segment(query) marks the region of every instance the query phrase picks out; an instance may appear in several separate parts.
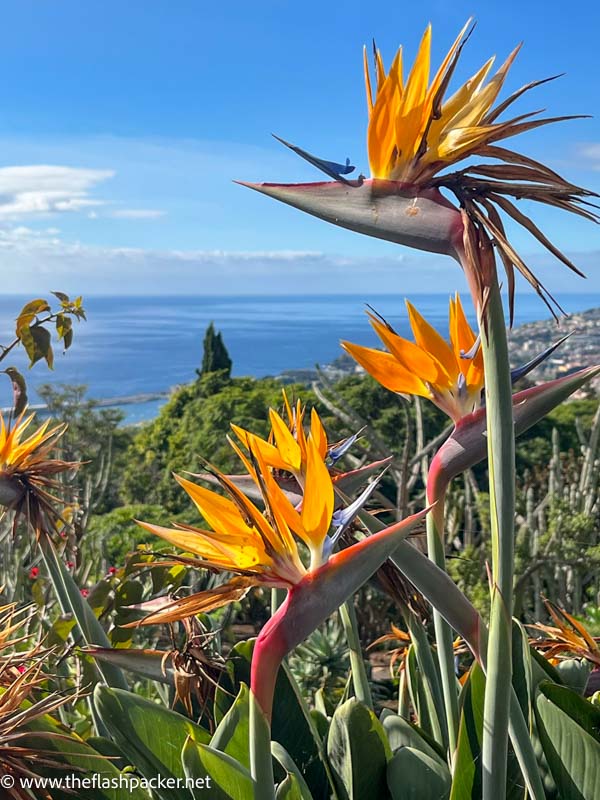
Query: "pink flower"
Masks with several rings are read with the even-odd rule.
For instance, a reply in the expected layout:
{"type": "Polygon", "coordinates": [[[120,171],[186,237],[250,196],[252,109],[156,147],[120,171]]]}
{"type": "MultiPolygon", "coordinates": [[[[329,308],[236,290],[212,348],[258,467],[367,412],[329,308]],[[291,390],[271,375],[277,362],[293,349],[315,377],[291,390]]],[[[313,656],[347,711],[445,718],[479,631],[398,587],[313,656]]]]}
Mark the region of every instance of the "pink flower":
{"type": "Polygon", "coordinates": [[[82,597],[87,598],[89,595],[89,589],[85,588],[82,588],[80,591],[82,597]]]}
{"type": "Polygon", "coordinates": [[[40,571],[38,567],[32,567],[29,572],[29,579],[34,580],[38,578],[39,574],[40,571]]]}

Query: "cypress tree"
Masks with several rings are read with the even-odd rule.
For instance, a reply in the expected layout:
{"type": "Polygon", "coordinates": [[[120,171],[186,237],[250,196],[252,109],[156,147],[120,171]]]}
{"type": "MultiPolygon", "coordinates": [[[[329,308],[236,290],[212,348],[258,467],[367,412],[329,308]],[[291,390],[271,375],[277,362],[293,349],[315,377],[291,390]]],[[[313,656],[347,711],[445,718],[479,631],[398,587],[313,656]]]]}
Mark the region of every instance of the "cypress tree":
{"type": "Polygon", "coordinates": [[[232,365],[232,361],[224,344],[221,333],[216,331],[213,322],[211,321],[204,336],[202,366],[200,371],[196,371],[201,375],[216,372],[225,372],[226,376],[230,377],[232,365]]]}

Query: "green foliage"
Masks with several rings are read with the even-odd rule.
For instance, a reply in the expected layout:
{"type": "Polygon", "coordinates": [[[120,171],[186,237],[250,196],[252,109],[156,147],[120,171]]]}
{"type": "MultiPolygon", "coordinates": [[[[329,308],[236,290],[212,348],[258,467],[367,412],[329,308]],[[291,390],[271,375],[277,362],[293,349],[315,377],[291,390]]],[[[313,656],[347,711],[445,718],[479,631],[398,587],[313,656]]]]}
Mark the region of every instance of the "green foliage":
{"type": "Polygon", "coordinates": [[[545,756],[562,800],[594,800],[600,796],[600,710],[568,689],[545,681],[540,685],[535,704],[536,721],[545,756]]]}
{"type": "Polygon", "coordinates": [[[387,771],[387,778],[392,800],[418,800],[427,797],[445,800],[450,796],[451,782],[451,776],[447,766],[438,758],[432,757],[420,749],[415,749],[411,747],[403,747],[398,750],[389,763],[387,771]]]}
{"type": "MultiPolygon", "coordinates": [[[[100,684],[94,692],[94,702],[96,710],[115,742],[146,779],[154,781],[159,774],[164,779],[185,777],[181,756],[184,744],[190,739],[198,744],[208,744],[210,737],[208,732],[184,717],[164,707],[126,691],[111,689],[100,684]]],[[[168,787],[157,790],[157,795],[163,800],[178,800],[192,797],[190,792],[168,787]]]]}
{"type": "Polygon", "coordinates": [[[340,699],[345,688],[349,666],[348,645],[337,614],[309,636],[307,640],[292,653],[289,659],[289,666],[304,696],[312,697],[321,689],[327,700],[335,705],[340,699]]]}
{"type": "Polygon", "coordinates": [[[186,777],[193,780],[198,788],[190,790],[193,800],[202,800],[207,796],[206,789],[211,793],[207,795],[215,800],[246,800],[254,797],[254,783],[248,770],[243,767],[234,759],[224,753],[202,744],[198,744],[190,738],[184,745],[182,752],[182,761],[186,777]]]}
{"type": "Polygon", "coordinates": [[[139,545],[150,542],[158,547],[164,543],[158,541],[136,523],[135,520],[147,521],[159,525],[169,525],[172,521],[172,516],[159,505],[150,505],[139,503],[118,507],[106,513],[92,517],[88,530],[89,537],[100,544],[102,554],[108,567],[119,567],[124,564],[128,555],[139,545]]]}
{"type": "Polygon", "coordinates": [[[552,456],[552,435],[553,429],[557,429],[564,452],[578,452],[580,444],[575,423],[578,418],[584,431],[589,431],[598,403],[597,399],[578,399],[562,404],[552,411],[543,419],[517,439],[516,445],[517,467],[517,474],[522,474],[526,468],[536,471],[543,469],[548,465],[552,456]]]}
{"type": "Polygon", "coordinates": [[[354,699],[350,699],[337,709],[333,716],[327,740],[327,753],[339,788],[346,800],[360,800],[367,797],[375,797],[379,800],[385,800],[390,797],[386,779],[387,762],[391,755],[391,750],[382,726],[371,710],[354,699]]]}
{"type": "Polygon", "coordinates": [[[468,545],[459,553],[452,556],[447,562],[447,571],[462,592],[466,595],[481,614],[486,618],[489,612],[489,593],[485,568],[487,553],[485,546],[468,545]]]}
{"type": "Polygon", "coordinates": [[[64,460],[82,462],[74,480],[79,503],[86,512],[102,513],[120,504],[120,474],[124,466],[126,451],[134,437],[134,430],[122,426],[124,415],[121,410],[112,408],[99,408],[96,401],[86,397],[87,387],[83,385],[43,384],[36,389],[47,408],[47,412],[55,421],[65,423],[67,428],[60,441],[61,456],[64,460]]]}
{"type": "MultiPolygon", "coordinates": [[[[71,346],[73,338],[73,320],[85,320],[86,316],[81,297],[71,300],[68,295],[61,292],[51,292],[59,302],[59,306],[52,309],[51,301],[41,298],[28,301],[16,317],[15,337],[11,342],[0,346],[0,363],[6,358],[15,347],[22,346],[30,360],[29,368],[44,359],[51,370],[54,364],[54,354],[52,346],[52,335],[50,326],[54,326],[58,342],[62,344],[65,351],[71,346]]],[[[13,412],[15,416],[21,413],[27,405],[28,399],[26,382],[22,374],[14,366],[8,366],[3,371],[11,381],[13,395],[12,400],[13,412]]]]}
{"type": "Polygon", "coordinates": [[[212,321],[206,329],[203,345],[203,351],[202,366],[199,375],[204,375],[216,372],[223,372],[225,377],[229,378],[231,373],[232,362],[227,350],[223,341],[221,332],[216,332],[212,321]]]}
{"type": "MultiPolygon", "coordinates": [[[[125,785],[119,789],[120,776],[120,771],[114,762],[115,749],[111,742],[111,752],[109,758],[104,757],[103,751],[92,747],[92,738],[86,742],[48,714],[21,726],[18,746],[38,751],[43,748],[46,764],[42,764],[35,769],[38,775],[56,779],[69,774],[82,778],[95,773],[108,785],[112,781],[116,782],[112,788],[103,788],[99,785],[85,789],[85,797],[91,800],[150,800],[150,794],[135,785],[133,781],[130,787],[126,787],[127,775],[121,778],[125,785]],[[60,769],[50,766],[52,761],[58,761],[63,765],[60,769]]],[[[52,789],[52,800],[73,800],[74,791],[52,789]]]]}
{"type": "MultiPolygon", "coordinates": [[[[323,746],[313,721],[296,686],[292,679],[289,670],[285,667],[279,670],[275,692],[276,701],[273,712],[271,739],[285,748],[305,779],[315,800],[325,800],[329,797],[327,776],[322,757],[323,746]]],[[[235,699],[239,695],[242,684],[250,685],[250,669],[253,646],[253,641],[239,643],[233,648],[227,666],[227,673],[221,681],[215,700],[215,720],[220,723],[231,708],[235,699]]]]}

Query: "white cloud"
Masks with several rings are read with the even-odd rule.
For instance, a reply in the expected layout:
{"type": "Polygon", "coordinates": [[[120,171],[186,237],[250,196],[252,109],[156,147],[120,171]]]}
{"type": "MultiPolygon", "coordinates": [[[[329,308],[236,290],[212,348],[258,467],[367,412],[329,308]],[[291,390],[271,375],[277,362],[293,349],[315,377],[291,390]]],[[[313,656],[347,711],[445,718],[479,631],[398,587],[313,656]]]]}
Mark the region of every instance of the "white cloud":
{"type": "Polygon", "coordinates": [[[586,161],[589,167],[594,170],[600,171],[600,143],[587,143],[579,146],[579,153],[586,161]]]}
{"type": "Polygon", "coordinates": [[[99,183],[114,176],[114,170],[105,170],[46,165],[0,167],[0,217],[10,219],[76,211],[102,205],[102,201],[91,197],[89,193],[99,183]]]}
{"type": "MultiPolygon", "coordinates": [[[[158,250],[129,247],[106,247],[62,240],[51,227],[39,230],[21,225],[17,227],[0,226],[0,268],[5,292],[14,293],[42,292],[58,288],[68,293],[137,294],[304,294],[371,291],[376,284],[384,291],[396,283],[400,274],[420,274],[420,279],[438,270],[440,259],[428,257],[385,257],[365,258],[332,255],[315,250],[236,251],[232,250],[158,250]]],[[[455,279],[457,270],[444,270],[455,279]]],[[[449,276],[448,286],[455,285],[449,276]]]]}
{"type": "Polygon", "coordinates": [[[152,209],[118,209],[109,213],[109,216],[120,219],[156,219],[165,216],[166,212],[162,210],[152,209]]]}
{"type": "MultiPolygon", "coordinates": [[[[183,294],[206,295],[233,294],[332,294],[355,293],[368,297],[377,293],[426,291],[431,286],[437,292],[468,291],[460,269],[442,256],[406,252],[398,256],[354,256],[330,254],[316,250],[237,251],[233,250],[165,250],[122,247],[95,246],[62,240],[52,228],[37,230],[21,225],[17,227],[0,227],[0,270],[3,275],[3,289],[9,293],[41,293],[58,288],[72,294],[183,294]]],[[[600,291],[597,269],[600,253],[590,252],[568,253],[591,278],[588,282],[573,282],[570,271],[559,268],[553,257],[540,255],[535,260],[536,272],[558,298],[561,291],[600,291]]],[[[528,290],[522,280],[518,291],[528,290]]]]}

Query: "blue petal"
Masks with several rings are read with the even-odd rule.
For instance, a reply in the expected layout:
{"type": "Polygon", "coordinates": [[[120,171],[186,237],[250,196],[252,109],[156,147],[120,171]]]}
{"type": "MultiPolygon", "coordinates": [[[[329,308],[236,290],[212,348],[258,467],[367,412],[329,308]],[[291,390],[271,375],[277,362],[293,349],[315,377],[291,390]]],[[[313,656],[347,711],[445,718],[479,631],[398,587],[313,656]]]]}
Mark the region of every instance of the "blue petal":
{"type": "Polygon", "coordinates": [[[332,524],[335,528],[334,532],[331,536],[326,538],[323,544],[323,556],[326,560],[331,554],[340,536],[351,523],[372,495],[386,470],[384,470],[377,478],[373,480],[353,502],[345,508],[336,510],[333,515],[332,520],[332,524]]]}
{"type": "Polygon", "coordinates": [[[349,183],[343,176],[351,173],[355,170],[355,166],[350,164],[350,160],[348,157],[345,164],[330,161],[319,158],[273,134],[274,138],[292,150],[298,155],[306,160],[318,169],[322,171],[330,177],[343,183],[349,183]]]}
{"type": "Polygon", "coordinates": [[[516,368],[511,371],[511,379],[513,384],[517,382],[540,364],[546,359],[563,343],[571,336],[574,330],[546,349],[521,367],[516,368]]]}
{"type": "Polygon", "coordinates": [[[353,446],[357,439],[366,428],[362,428],[361,430],[344,440],[336,446],[329,448],[328,455],[331,460],[331,463],[334,464],[347,453],[349,449],[353,446]]]}
{"type": "Polygon", "coordinates": [[[469,351],[460,350],[460,359],[474,359],[478,352],[480,347],[481,341],[481,336],[482,335],[478,334],[476,339],[469,351]]]}

